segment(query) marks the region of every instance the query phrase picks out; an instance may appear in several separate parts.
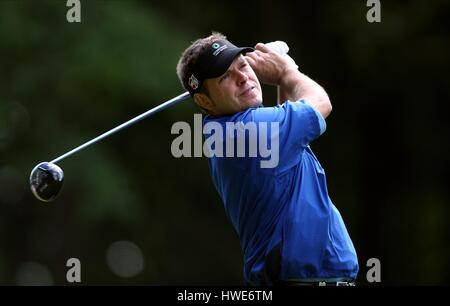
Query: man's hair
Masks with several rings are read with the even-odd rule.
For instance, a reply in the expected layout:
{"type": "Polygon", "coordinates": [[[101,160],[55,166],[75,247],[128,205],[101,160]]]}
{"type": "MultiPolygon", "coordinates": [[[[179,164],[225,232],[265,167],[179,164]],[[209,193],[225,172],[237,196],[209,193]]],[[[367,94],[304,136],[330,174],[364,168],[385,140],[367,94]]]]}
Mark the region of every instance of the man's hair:
{"type": "MultiPolygon", "coordinates": [[[[193,74],[193,70],[197,61],[199,57],[214,41],[219,40],[225,40],[226,38],[224,35],[218,32],[212,32],[212,35],[205,38],[198,39],[191,44],[182,54],[177,65],[176,71],[179,79],[183,87],[187,90],[189,90],[189,86],[188,83],[189,77],[193,74]]],[[[208,92],[204,86],[200,87],[200,91],[208,95],[208,92]]]]}

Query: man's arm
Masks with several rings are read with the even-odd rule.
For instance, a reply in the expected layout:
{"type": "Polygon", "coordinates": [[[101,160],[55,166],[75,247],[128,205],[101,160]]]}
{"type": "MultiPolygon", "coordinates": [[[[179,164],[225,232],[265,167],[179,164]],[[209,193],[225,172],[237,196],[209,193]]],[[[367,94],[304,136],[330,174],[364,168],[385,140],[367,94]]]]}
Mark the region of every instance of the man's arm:
{"type": "Polygon", "coordinates": [[[258,43],[254,52],[247,53],[246,57],[249,63],[262,83],[272,85],[279,86],[280,98],[284,101],[288,100],[295,101],[302,99],[306,100],[325,118],[329,115],[332,109],[330,100],[324,89],[310,78],[298,71],[297,66],[293,63],[264,45],[265,44],[258,43]]]}
{"type": "Polygon", "coordinates": [[[283,74],[280,80],[279,87],[280,85],[280,96],[283,101],[289,100],[292,101],[303,99],[307,100],[325,119],[331,113],[332,107],[330,99],[324,89],[318,84],[307,76],[296,69],[287,69],[283,74]]]}

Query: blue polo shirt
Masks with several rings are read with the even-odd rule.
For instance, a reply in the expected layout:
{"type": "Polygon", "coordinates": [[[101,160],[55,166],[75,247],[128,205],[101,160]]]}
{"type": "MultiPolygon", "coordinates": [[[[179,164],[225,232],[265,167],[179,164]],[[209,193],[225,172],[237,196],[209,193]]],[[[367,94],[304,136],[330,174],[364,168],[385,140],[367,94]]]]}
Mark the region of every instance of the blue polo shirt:
{"type": "MultiPolygon", "coordinates": [[[[210,133],[205,135],[205,141],[215,133],[222,133],[223,137],[219,147],[223,147],[224,155],[216,154],[208,159],[213,182],[223,202],[226,214],[238,235],[244,255],[244,277],[247,284],[256,285],[270,284],[277,280],[345,278],[355,279],[358,271],[357,255],[341,216],[328,195],[325,172],[308,144],[325,132],[326,123],[322,116],[305,99],[294,102],[288,101],[279,106],[253,108],[228,116],[205,116],[203,123],[204,128],[208,123],[220,124],[222,131],[209,129],[210,133]],[[248,149],[245,156],[238,156],[236,151],[238,138],[245,137],[246,143],[250,143],[250,133],[240,133],[227,131],[227,123],[244,124],[254,121],[257,131],[258,137],[263,136],[273,151],[278,141],[278,163],[272,167],[261,168],[261,161],[269,159],[266,155],[250,156],[248,149]],[[277,123],[278,130],[267,128],[267,133],[261,134],[266,127],[273,127],[272,123],[277,123]],[[226,151],[233,139],[237,140],[232,146],[227,157],[226,151]],[[267,271],[276,270],[276,276],[268,275],[267,271]],[[277,253],[275,262],[272,255],[275,249],[277,253]]],[[[211,150],[217,149],[218,143],[217,136],[214,143],[208,143],[211,150]]]]}

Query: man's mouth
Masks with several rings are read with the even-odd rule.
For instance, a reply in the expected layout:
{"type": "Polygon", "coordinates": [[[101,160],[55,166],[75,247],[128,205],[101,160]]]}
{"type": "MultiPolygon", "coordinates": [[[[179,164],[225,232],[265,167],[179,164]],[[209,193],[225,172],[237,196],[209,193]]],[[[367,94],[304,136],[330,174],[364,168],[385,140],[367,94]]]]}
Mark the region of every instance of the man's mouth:
{"type": "Polygon", "coordinates": [[[251,93],[251,91],[256,87],[252,86],[242,92],[239,96],[242,97],[240,96],[245,96],[251,93]]]}

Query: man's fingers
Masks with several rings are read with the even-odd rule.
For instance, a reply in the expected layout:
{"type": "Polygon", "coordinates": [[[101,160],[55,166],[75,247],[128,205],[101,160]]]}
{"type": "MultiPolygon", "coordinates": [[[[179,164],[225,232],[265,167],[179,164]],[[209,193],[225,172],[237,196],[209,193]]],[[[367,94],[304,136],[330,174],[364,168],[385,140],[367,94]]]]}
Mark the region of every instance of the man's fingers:
{"type": "Polygon", "coordinates": [[[257,59],[263,56],[264,56],[264,52],[263,52],[259,50],[255,50],[252,52],[247,53],[247,55],[252,55],[252,58],[257,59]]]}
{"type": "Polygon", "coordinates": [[[271,49],[264,44],[262,43],[257,43],[255,47],[256,51],[258,51],[258,50],[264,53],[267,53],[272,51],[271,49]]]}
{"type": "Polygon", "coordinates": [[[255,59],[258,55],[256,53],[256,49],[255,51],[249,52],[244,55],[247,57],[249,57],[255,59]]]}
{"type": "Polygon", "coordinates": [[[251,57],[248,53],[245,57],[250,66],[255,67],[256,63],[256,62],[253,57],[251,57]]]}
{"type": "Polygon", "coordinates": [[[257,57],[262,56],[263,56],[264,52],[260,50],[256,50],[253,52],[257,57]]]}
{"type": "Polygon", "coordinates": [[[247,56],[248,56],[254,60],[255,62],[264,61],[267,56],[267,53],[265,53],[259,50],[255,50],[255,51],[248,53],[247,52],[247,56]]]}
{"type": "Polygon", "coordinates": [[[253,65],[261,59],[260,57],[261,56],[257,54],[256,51],[252,51],[254,52],[250,52],[246,54],[246,58],[252,60],[253,65]]]}

